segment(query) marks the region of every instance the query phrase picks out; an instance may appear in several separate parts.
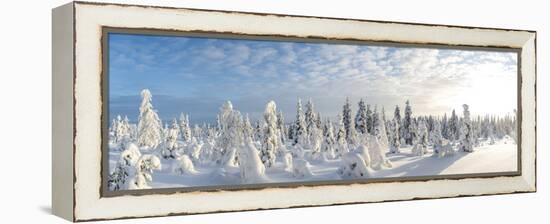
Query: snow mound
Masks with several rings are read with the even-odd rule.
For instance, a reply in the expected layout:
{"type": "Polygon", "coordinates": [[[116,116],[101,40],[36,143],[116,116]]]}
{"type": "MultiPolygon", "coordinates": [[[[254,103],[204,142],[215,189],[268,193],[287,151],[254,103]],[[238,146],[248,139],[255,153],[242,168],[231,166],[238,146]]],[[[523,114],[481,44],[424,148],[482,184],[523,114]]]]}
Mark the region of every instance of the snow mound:
{"type": "Polygon", "coordinates": [[[172,162],[172,172],[178,174],[182,175],[185,174],[196,174],[197,172],[194,167],[192,160],[186,155],[182,155],[172,162]]]}
{"type": "Polygon", "coordinates": [[[297,178],[306,178],[312,176],[313,174],[311,171],[311,166],[308,161],[307,161],[303,159],[297,159],[293,160],[293,176],[297,178]]]}
{"type": "Polygon", "coordinates": [[[368,162],[363,158],[363,155],[368,155],[361,152],[350,152],[343,155],[341,162],[341,166],[338,171],[340,175],[344,178],[365,178],[371,176],[372,172],[368,166],[368,162]]]}

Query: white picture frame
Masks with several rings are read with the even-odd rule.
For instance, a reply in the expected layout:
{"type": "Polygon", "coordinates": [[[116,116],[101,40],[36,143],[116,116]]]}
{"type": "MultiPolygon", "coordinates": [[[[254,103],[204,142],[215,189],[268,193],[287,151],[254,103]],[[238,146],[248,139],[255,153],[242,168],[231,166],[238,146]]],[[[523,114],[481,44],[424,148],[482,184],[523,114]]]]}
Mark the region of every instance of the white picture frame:
{"type": "Polygon", "coordinates": [[[387,22],[345,19],[235,12],[114,4],[73,2],[53,9],[53,55],[52,76],[53,114],[52,199],[53,213],[70,221],[81,221],[221,212],[359,203],[515,193],[536,191],[536,31],[387,22]],[[237,35],[282,36],[297,38],[317,38],[441,46],[488,47],[516,49],[519,53],[519,101],[520,141],[519,173],[515,175],[400,181],[330,185],[301,186],[209,191],[159,193],[151,192],[147,194],[106,196],[102,194],[102,92],[102,37],[104,28],[124,28],[178,32],[203,32],[226,33],[237,35]]]}

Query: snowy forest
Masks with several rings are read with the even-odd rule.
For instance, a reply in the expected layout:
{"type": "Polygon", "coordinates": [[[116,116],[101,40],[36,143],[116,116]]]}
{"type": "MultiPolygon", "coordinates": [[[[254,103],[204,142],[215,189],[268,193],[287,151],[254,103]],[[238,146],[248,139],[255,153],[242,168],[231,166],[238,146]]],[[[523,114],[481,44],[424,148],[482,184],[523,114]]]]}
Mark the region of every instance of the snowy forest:
{"type": "Polygon", "coordinates": [[[190,124],[188,115],[183,111],[179,117],[162,121],[154,107],[152,94],[147,88],[141,91],[141,104],[135,108],[139,113],[138,121],[133,123],[124,115],[115,116],[109,127],[109,165],[108,190],[124,190],[175,187],[190,187],[269,183],[339,180],[364,178],[437,175],[512,171],[516,169],[516,120],[515,111],[506,116],[485,115],[471,116],[468,104],[463,104],[461,111],[451,111],[442,115],[415,116],[413,102],[407,101],[391,109],[369,104],[365,97],[354,103],[344,98],[341,105],[333,105],[342,109],[337,116],[324,116],[315,110],[315,101],[296,99],[295,119],[285,121],[283,112],[277,109],[276,101],[266,102],[262,118],[252,121],[247,114],[243,114],[228,101],[220,105],[218,114],[212,114],[216,119],[215,123],[190,124]]]}

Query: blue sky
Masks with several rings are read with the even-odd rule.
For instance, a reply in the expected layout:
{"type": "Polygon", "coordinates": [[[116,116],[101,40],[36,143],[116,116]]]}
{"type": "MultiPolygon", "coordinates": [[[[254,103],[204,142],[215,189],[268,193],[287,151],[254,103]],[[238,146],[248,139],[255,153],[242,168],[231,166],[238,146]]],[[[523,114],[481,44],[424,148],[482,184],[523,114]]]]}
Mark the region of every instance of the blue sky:
{"type": "Polygon", "coordinates": [[[178,117],[180,112],[189,113],[191,122],[210,122],[214,120],[222,103],[227,100],[231,101],[236,109],[249,114],[252,120],[260,118],[266,103],[274,99],[279,110],[283,111],[287,120],[295,118],[295,105],[299,97],[304,101],[311,98],[322,115],[334,117],[340,112],[346,97],[350,97],[354,107],[359,99],[363,98],[370,104],[385,108],[388,117],[396,104],[402,106],[407,99],[411,101],[414,115],[432,114],[441,115],[454,109],[461,111],[461,104],[468,103],[473,114],[507,114],[516,108],[517,62],[516,53],[441,49],[382,47],[376,46],[242,40],[123,34],[109,34],[110,56],[109,72],[110,98],[110,117],[119,114],[126,115],[132,120],[137,119],[140,100],[139,94],[142,89],[148,88],[153,93],[153,105],[163,120],[178,117]]]}

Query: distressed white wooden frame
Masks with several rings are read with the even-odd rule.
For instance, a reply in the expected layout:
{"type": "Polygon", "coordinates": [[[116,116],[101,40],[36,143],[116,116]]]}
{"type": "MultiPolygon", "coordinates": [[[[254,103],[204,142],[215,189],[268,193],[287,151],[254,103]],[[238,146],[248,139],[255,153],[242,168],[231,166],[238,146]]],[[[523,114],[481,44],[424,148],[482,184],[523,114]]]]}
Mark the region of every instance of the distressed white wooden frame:
{"type": "Polygon", "coordinates": [[[73,221],[157,216],[290,207],[401,200],[409,200],[419,198],[435,198],[536,191],[536,169],[535,165],[536,145],[536,101],[535,90],[536,76],[535,43],[536,33],[532,31],[509,30],[426,25],[292,16],[250,14],[244,13],[87,3],[74,2],[54,10],[54,32],[53,37],[54,61],[53,65],[54,99],[53,173],[53,213],[73,221]],[[101,96],[101,36],[103,26],[112,27],[164,29],[176,31],[206,31],[238,33],[256,35],[286,35],[296,37],[322,37],[326,38],[454,45],[507,47],[521,48],[521,176],[486,178],[468,178],[456,180],[443,180],[300,187],[294,188],[273,188],[254,190],[160,194],[134,196],[100,197],[101,175],[101,115],[102,111],[101,96]]]}

